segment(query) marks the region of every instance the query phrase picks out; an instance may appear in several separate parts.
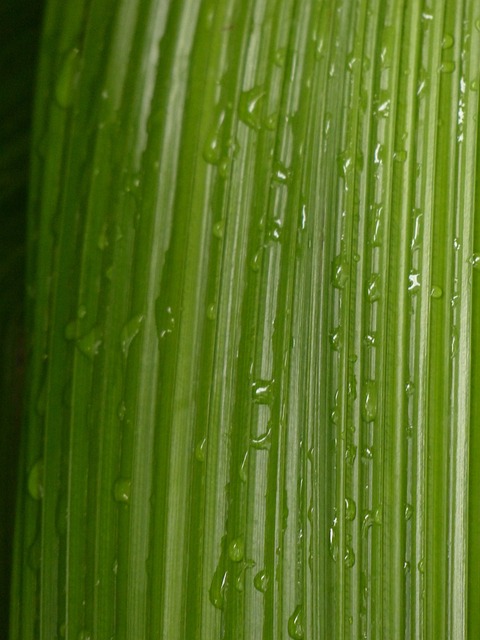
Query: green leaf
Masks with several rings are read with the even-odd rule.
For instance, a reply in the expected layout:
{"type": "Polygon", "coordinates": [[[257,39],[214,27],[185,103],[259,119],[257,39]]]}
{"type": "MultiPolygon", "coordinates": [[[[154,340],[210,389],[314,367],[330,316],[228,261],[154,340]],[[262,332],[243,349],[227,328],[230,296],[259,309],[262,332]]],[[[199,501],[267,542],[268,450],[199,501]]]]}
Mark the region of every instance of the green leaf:
{"type": "Polygon", "coordinates": [[[477,131],[480,33],[474,0],[440,1],[431,7],[417,1],[209,0],[133,0],[66,3],[50,0],[45,26],[37,99],[30,215],[31,356],[23,472],[16,541],[11,640],[183,638],[474,638],[480,631],[478,574],[480,501],[476,489],[479,471],[478,401],[473,390],[479,378],[478,257],[477,131]]]}

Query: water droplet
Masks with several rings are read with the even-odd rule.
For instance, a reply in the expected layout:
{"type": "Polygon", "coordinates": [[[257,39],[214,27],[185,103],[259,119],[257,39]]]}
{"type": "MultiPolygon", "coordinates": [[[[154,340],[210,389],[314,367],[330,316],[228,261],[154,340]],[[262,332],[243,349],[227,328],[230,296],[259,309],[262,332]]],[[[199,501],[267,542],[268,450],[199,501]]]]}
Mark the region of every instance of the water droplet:
{"type": "Polygon", "coordinates": [[[243,571],[236,577],[235,582],[235,589],[239,592],[243,592],[244,588],[244,573],[243,571]]]}
{"type": "Polygon", "coordinates": [[[218,137],[218,131],[210,135],[207,139],[204,146],[203,151],[203,157],[206,162],[213,165],[217,165],[220,161],[222,153],[221,143],[218,137]]]}
{"type": "Polygon", "coordinates": [[[390,95],[388,91],[380,91],[380,94],[375,102],[374,110],[374,114],[378,117],[384,118],[388,118],[390,114],[391,101],[389,95],[390,95]]]}
{"type": "Polygon", "coordinates": [[[347,546],[345,551],[344,562],[346,568],[350,568],[354,566],[355,562],[355,554],[352,547],[351,546],[347,546]]]}
{"type": "Polygon", "coordinates": [[[443,292],[442,288],[436,285],[434,285],[431,290],[431,297],[435,299],[439,299],[442,298],[443,294],[443,292]]]}
{"type": "Polygon", "coordinates": [[[92,640],[92,637],[90,632],[86,630],[81,630],[78,635],[77,640],[92,640]]]}
{"type": "Polygon", "coordinates": [[[405,574],[409,574],[410,572],[410,563],[407,561],[405,561],[403,565],[404,572],[405,574]]]}
{"type": "Polygon", "coordinates": [[[420,280],[420,274],[416,271],[411,271],[408,277],[409,284],[408,285],[408,291],[413,294],[418,292],[418,289],[419,291],[421,285],[420,280]]]}
{"type": "Polygon", "coordinates": [[[269,426],[268,430],[264,433],[255,438],[252,438],[250,441],[251,446],[255,449],[260,450],[270,450],[271,444],[271,434],[272,436],[271,426],[269,426]]]}
{"type": "Polygon", "coordinates": [[[297,606],[292,614],[289,618],[287,627],[289,636],[294,640],[303,640],[304,636],[303,611],[302,605],[297,605],[297,606]]]}
{"type": "Polygon", "coordinates": [[[273,174],[273,180],[281,184],[287,184],[289,181],[291,176],[291,172],[284,164],[279,161],[275,161],[272,166],[273,174]]]}
{"type": "Polygon", "coordinates": [[[216,318],[217,310],[217,306],[214,302],[208,305],[206,315],[208,320],[215,320],[216,318]]]}
{"type": "Polygon", "coordinates": [[[382,245],[383,237],[383,206],[377,204],[372,207],[372,211],[373,217],[372,222],[371,245],[374,247],[379,247],[382,245]]]}
{"type": "Polygon", "coordinates": [[[405,162],[407,159],[407,151],[403,150],[399,150],[394,152],[394,160],[401,163],[405,162]]]}
{"type": "Polygon", "coordinates": [[[362,537],[366,537],[370,528],[372,527],[374,523],[374,519],[373,515],[371,511],[367,511],[364,516],[362,524],[362,537]]]}
{"type": "Polygon", "coordinates": [[[414,381],[408,381],[405,388],[406,395],[410,397],[411,396],[414,394],[415,390],[415,386],[413,382],[414,381]]]}
{"type": "Polygon", "coordinates": [[[243,560],[244,554],[244,542],[243,538],[239,537],[231,541],[228,547],[228,554],[230,558],[233,562],[239,562],[243,560]]]}
{"type": "Polygon", "coordinates": [[[345,455],[345,460],[346,460],[348,464],[353,465],[355,461],[357,453],[357,448],[354,444],[350,444],[346,446],[345,455]]]}
{"type": "Polygon", "coordinates": [[[129,479],[123,478],[119,478],[114,485],[114,498],[117,502],[126,503],[130,502],[131,482],[129,479]]]}
{"type": "Polygon", "coordinates": [[[372,274],[367,283],[367,298],[372,304],[380,299],[380,275],[377,273],[372,274]]]}
{"type": "Polygon", "coordinates": [[[356,505],[355,501],[351,498],[345,497],[345,516],[346,520],[351,521],[355,520],[356,512],[356,505]]]}
{"type": "Polygon", "coordinates": [[[454,44],[454,37],[450,34],[445,34],[442,41],[442,49],[446,50],[452,48],[454,44]]]}
{"type": "Polygon", "coordinates": [[[469,86],[470,86],[470,90],[474,92],[478,91],[479,84],[477,80],[472,80],[469,86]]]}
{"type": "Polygon", "coordinates": [[[417,97],[422,98],[425,93],[427,88],[429,84],[429,77],[427,73],[424,69],[420,69],[419,74],[419,81],[417,85],[417,97]]]}
{"type": "Polygon", "coordinates": [[[38,459],[32,467],[29,473],[27,487],[28,485],[28,491],[31,497],[35,500],[42,500],[44,493],[44,464],[43,459],[38,459]]]}
{"type": "Polygon", "coordinates": [[[347,65],[347,69],[350,71],[353,71],[355,66],[356,65],[360,62],[360,58],[356,57],[354,53],[350,53],[347,57],[346,61],[347,65]]]}
{"type": "Polygon", "coordinates": [[[458,354],[458,328],[456,327],[452,327],[451,336],[450,352],[450,356],[453,360],[458,354]]]}
{"type": "Polygon", "coordinates": [[[423,231],[423,214],[416,208],[413,213],[414,217],[413,224],[413,231],[411,243],[411,249],[414,250],[420,248],[423,231]]]}
{"type": "Polygon", "coordinates": [[[221,178],[225,179],[229,176],[229,172],[231,164],[231,160],[228,156],[223,156],[218,164],[218,174],[221,178]]]}
{"type": "Polygon", "coordinates": [[[159,300],[157,298],[156,315],[156,322],[157,332],[159,340],[165,339],[168,335],[172,333],[175,327],[175,319],[173,313],[172,307],[160,308],[158,304],[159,300]]]}
{"type": "Polygon", "coordinates": [[[362,449],[362,458],[366,460],[372,460],[373,458],[373,447],[371,446],[367,446],[362,449]]]}
{"type": "Polygon", "coordinates": [[[330,343],[334,351],[340,351],[343,345],[343,339],[341,329],[341,327],[337,327],[331,332],[329,336],[330,340],[330,343]]]}
{"type": "Polygon", "coordinates": [[[312,525],[314,524],[314,520],[315,510],[314,506],[311,504],[308,509],[307,514],[308,519],[312,525]]]}
{"type": "Polygon", "coordinates": [[[266,93],[262,86],[256,86],[249,90],[241,93],[238,107],[239,119],[248,126],[255,130],[259,130],[261,125],[262,105],[263,99],[266,93]]]}
{"type": "Polygon", "coordinates": [[[351,174],[354,168],[354,163],[353,158],[350,152],[347,150],[338,155],[337,162],[338,170],[341,177],[346,181],[347,181],[351,174]]]}
{"type": "Polygon", "coordinates": [[[224,219],[219,220],[221,221],[216,222],[213,226],[213,234],[216,238],[221,239],[223,238],[224,229],[224,225],[225,223],[224,219]]]}
{"type": "Polygon", "coordinates": [[[209,598],[212,605],[219,610],[223,610],[225,602],[225,593],[228,582],[228,572],[226,568],[225,547],[225,537],[222,541],[222,552],[217,566],[213,576],[209,591],[209,598]]]}
{"type": "Polygon", "coordinates": [[[441,63],[440,71],[443,73],[452,73],[455,69],[455,62],[453,61],[445,61],[441,63]]]}
{"type": "Polygon", "coordinates": [[[475,270],[480,270],[480,253],[474,253],[471,257],[469,261],[472,266],[475,270]]]}
{"type": "Polygon", "coordinates": [[[337,518],[335,517],[332,525],[329,530],[329,551],[331,556],[334,561],[337,561],[338,555],[338,548],[337,531],[336,533],[337,525],[337,518]]]}
{"type": "Polygon", "coordinates": [[[367,422],[371,422],[375,420],[377,413],[377,387],[375,381],[365,381],[363,391],[363,397],[362,416],[363,420],[367,422]]]}
{"type": "Polygon", "coordinates": [[[405,506],[404,515],[406,521],[410,520],[412,518],[413,512],[413,507],[412,505],[407,503],[405,506]]]}
{"type": "Polygon", "coordinates": [[[275,242],[280,242],[282,229],[281,223],[278,219],[270,220],[267,229],[267,237],[270,241],[275,242]]]}
{"type": "Polygon", "coordinates": [[[340,421],[340,413],[338,409],[339,408],[334,408],[331,412],[330,414],[330,418],[332,422],[334,425],[338,425],[340,421]]]}
{"type": "Polygon", "coordinates": [[[66,54],[59,73],[57,79],[55,87],[55,98],[59,106],[63,108],[68,108],[73,102],[73,97],[79,70],[80,60],[79,49],[74,48],[66,54]]]}
{"type": "Polygon", "coordinates": [[[365,346],[371,348],[375,348],[376,346],[377,337],[375,332],[371,332],[373,333],[368,334],[365,336],[363,341],[365,346]]]}
{"type": "Polygon", "coordinates": [[[302,202],[302,204],[300,212],[300,223],[299,230],[305,230],[306,226],[307,218],[307,208],[305,202],[302,202]]]}
{"type": "Polygon", "coordinates": [[[418,568],[419,572],[423,574],[425,570],[425,564],[423,559],[421,559],[418,564],[418,568]]]}
{"type": "Polygon", "coordinates": [[[76,346],[88,359],[93,360],[98,353],[103,339],[102,333],[99,327],[95,326],[92,330],[82,337],[76,340],[76,346]]]}
{"type": "Polygon", "coordinates": [[[344,288],[349,276],[348,269],[348,265],[342,256],[340,255],[335,257],[332,263],[332,284],[335,288],[342,289],[344,288]]]}
{"type": "Polygon", "coordinates": [[[262,593],[266,593],[268,589],[270,580],[268,572],[264,569],[256,574],[254,578],[254,587],[262,593]]]}
{"type": "Polygon", "coordinates": [[[252,385],[252,398],[256,404],[271,404],[274,399],[274,380],[257,379],[252,385]]]}
{"type": "Polygon", "coordinates": [[[238,153],[240,149],[240,145],[237,138],[231,137],[229,137],[226,142],[227,156],[230,161],[237,157],[238,153]]]}
{"type": "Polygon", "coordinates": [[[200,462],[204,462],[206,454],[207,438],[205,437],[196,445],[195,450],[195,456],[196,460],[200,462]]]}
{"type": "Polygon", "coordinates": [[[258,273],[260,269],[263,250],[263,246],[254,254],[250,262],[250,266],[251,270],[255,273],[258,273]]]}
{"type": "Polygon", "coordinates": [[[385,159],[385,147],[382,143],[377,143],[374,150],[374,164],[377,165],[382,165],[385,159]]]}
{"type": "Polygon", "coordinates": [[[475,20],[475,26],[476,30],[480,32],[480,18],[479,18],[475,20]]]}
{"type": "Polygon", "coordinates": [[[220,162],[222,155],[222,127],[225,116],[225,111],[222,110],[219,114],[216,122],[212,127],[208,134],[203,147],[202,157],[208,164],[216,165],[220,162]]]}
{"type": "Polygon", "coordinates": [[[332,114],[330,112],[326,112],[324,122],[324,127],[323,131],[325,138],[329,138],[328,137],[330,133],[331,125],[333,118],[332,114]]]}
{"type": "Polygon", "coordinates": [[[121,332],[121,339],[120,337],[122,352],[125,358],[128,356],[128,352],[131,344],[134,339],[138,334],[144,320],[144,315],[136,315],[127,322],[124,326],[121,332]]]}

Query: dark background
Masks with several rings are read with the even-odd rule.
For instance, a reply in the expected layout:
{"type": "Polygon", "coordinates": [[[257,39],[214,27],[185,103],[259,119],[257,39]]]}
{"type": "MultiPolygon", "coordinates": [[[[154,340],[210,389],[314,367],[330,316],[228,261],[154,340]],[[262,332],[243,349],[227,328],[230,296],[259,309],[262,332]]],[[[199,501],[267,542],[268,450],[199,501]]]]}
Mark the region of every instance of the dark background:
{"type": "Polygon", "coordinates": [[[44,5],[43,0],[1,0],[0,5],[0,638],[8,638],[8,620],[15,496],[20,438],[25,361],[24,344],[24,290],[26,218],[28,195],[29,154],[31,119],[39,42],[44,5]]]}

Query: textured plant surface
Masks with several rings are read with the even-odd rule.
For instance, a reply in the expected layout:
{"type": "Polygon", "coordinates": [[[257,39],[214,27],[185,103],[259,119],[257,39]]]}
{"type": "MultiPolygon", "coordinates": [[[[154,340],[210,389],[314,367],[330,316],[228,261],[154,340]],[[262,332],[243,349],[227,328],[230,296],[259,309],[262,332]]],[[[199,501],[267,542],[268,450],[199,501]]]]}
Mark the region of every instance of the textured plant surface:
{"type": "Polygon", "coordinates": [[[15,547],[11,640],[274,639],[458,639],[480,637],[480,393],[480,297],[480,237],[477,168],[480,55],[480,6],[473,0],[64,0],[49,0],[37,91],[29,229],[29,377],[15,547]]]}

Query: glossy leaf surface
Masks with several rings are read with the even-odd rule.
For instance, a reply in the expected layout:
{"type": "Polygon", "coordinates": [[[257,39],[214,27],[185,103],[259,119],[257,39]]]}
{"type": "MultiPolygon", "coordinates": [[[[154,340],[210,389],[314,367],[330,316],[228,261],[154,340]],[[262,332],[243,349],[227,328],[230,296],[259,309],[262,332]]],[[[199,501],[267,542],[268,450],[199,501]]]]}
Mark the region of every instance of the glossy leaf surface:
{"type": "Polygon", "coordinates": [[[21,514],[17,526],[12,640],[202,639],[475,638],[480,632],[479,431],[479,309],[480,248],[477,178],[480,10],[473,0],[426,2],[399,0],[104,0],[69,3],[49,0],[37,100],[30,224],[31,364],[21,514]]]}

